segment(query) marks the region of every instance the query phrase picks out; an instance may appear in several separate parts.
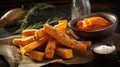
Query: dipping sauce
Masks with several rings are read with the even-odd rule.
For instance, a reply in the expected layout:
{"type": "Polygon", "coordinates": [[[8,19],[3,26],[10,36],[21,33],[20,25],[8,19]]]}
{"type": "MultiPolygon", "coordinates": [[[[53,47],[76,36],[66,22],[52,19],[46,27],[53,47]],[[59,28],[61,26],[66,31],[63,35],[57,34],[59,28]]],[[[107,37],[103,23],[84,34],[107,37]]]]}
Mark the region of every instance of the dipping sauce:
{"type": "Polygon", "coordinates": [[[100,46],[96,46],[93,50],[95,52],[101,54],[107,54],[111,53],[116,50],[116,47],[114,45],[110,46],[106,45],[98,45],[100,46]]]}
{"type": "Polygon", "coordinates": [[[85,18],[85,19],[78,21],[77,26],[76,24],[76,28],[80,29],[81,30],[87,31],[100,30],[105,28],[111,25],[112,23],[102,17],[97,16],[95,17],[85,18]]]}

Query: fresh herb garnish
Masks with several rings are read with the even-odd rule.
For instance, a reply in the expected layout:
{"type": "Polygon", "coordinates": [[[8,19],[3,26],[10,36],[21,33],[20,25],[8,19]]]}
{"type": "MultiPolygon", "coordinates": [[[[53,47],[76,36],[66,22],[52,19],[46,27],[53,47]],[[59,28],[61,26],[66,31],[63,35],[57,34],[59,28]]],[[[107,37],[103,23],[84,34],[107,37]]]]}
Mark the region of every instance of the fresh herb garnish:
{"type": "Polygon", "coordinates": [[[54,8],[54,6],[49,4],[43,3],[39,3],[37,4],[29,10],[27,11],[24,17],[24,18],[19,21],[20,27],[16,32],[15,30],[15,34],[19,34],[20,33],[25,29],[38,29],[42,27],[43,27],[43,25],[47,23],[51,25],[54,25],[58,23],[58,20],[63,19],[61,18],[56,17],[52,19],[48,19],[45,23],[44,21],[39,21],[39,23],[35,23],[34,21],[34,24],[30,24],[29,22],[31,17],[29,16],[34,15],[35,15],[39,12],[37,12],[38,8],[40,10],[44,10],[50,8],[54,8]]]}

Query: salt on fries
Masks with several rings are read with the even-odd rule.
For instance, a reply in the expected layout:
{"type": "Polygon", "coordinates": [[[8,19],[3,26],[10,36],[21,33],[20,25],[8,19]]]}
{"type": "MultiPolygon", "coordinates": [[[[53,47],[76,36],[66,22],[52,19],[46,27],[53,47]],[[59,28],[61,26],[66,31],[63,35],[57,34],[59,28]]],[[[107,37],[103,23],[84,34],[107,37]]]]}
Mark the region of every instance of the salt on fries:
{"type": "Polygon", "coordinates": [[[66,20],[59,20],[59,23],[57,25],[53,26],[49,25],[50,24],[45,24],[43,28],[37,29],[27,29],[22,31],[22,35],[21,38],[17,38],[13,39],[12,43],[14,44],[12,45],[18,46],[20,49],[22,55],[26,55],[30,57],[30,58],[34,60],[41,61],[45,58],[47,59],[51,59],[54,58],[55,54],[57,56],[59,56],[64,59],[69,59],[74,57],[73,52],[73,50],[83,53],[87,51],[87,47],[88,49],[91,45],[91,41],[78,41],[70,37],[66,34],[67,24],[68,21],[66,20]],[[45,46],[44,51],[37,50],[37,48],[43,48],[41,47],[45,46]]]}

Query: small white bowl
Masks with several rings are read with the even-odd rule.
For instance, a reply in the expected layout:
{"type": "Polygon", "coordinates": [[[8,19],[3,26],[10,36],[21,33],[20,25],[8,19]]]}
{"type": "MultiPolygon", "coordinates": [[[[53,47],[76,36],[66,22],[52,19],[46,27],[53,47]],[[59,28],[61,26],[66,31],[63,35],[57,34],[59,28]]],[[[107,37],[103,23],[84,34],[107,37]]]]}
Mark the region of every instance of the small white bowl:
{"type": "Polygon", "coordinates": [[[97,44],[93,46],[92,47],[92,52],[95,60],[100,61],[113,61],[115,58],[117,50],[115,45],[111,43],[101,43],[97,44]]]}

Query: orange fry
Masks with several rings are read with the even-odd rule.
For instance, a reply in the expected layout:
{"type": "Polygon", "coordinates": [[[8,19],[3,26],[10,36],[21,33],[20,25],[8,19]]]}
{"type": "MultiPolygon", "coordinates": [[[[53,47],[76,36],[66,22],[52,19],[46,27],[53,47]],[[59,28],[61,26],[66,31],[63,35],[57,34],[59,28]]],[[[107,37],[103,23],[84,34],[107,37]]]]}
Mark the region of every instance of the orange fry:
{"type": "Polygon", "coordinates": [[[45,26],[44,24],[44,29],[46,32],[47,33],[51,36],[57,40],[65,46],[73,49],[80,52],[86,52],[87,48],[88,47],[84,44],[86,43],[76,41],[75,39],[72,39],[67,35],[63,33],[58,31],[54,28],[51,26],[47,24],[45,26]]]}
{"type": "Polygon", "coordinates": [[[35,39],[39,40],[38,39],[45,36],[46,34],[46,33],[42,27],[41,29],[39,29],[36,33],[35,31],[34,37],[35,35],[35,39]]]}
{"type": "Polygon", "coordinates": [[[73,53],[72,49],[64,48],[58,47],[60,48],[56,48],[55,53],[57,55],[65,59],[68,59],[73,58],[73,53]]]}
{"type": "Polygon", "coordinates": [[[22,31],[22,35],[27,36],[33,36],[36,31],[39,31],[36,29],[26,29],[22,31]]]}
{"type": "Polygon", "coordinates": [[[31,59],[39,61],[42,61],[44,57],[44,52],[32,51],[28,53],[28,55],[31,59]]]}
{"type": "Polygon", "coordinates": [[[24,46],[34,41],[34,36],[28,36],[30,37],[21,38],[13,39],[13,41],[12,41],[15,46],[21,46],[19,45],[24,46]]]}
{"type": "Polygon", "coordinates": [[[56,41],[52,38],[50,38],[46,46],[45,51],[45,58],[50,59],[52,59],[54,55],[54,53],[56,46],[56,41]]]}
{"type": "MultiPolygon", "coordinates": [[[[63,22],[63,20],[62,20],[58,22],[61,22],[53,27],[55,28],[55,29],[64,33],[66,32],[67,24],[67,20],[63,22]]],[[[46,31],[45,33],[44,28],[39,29],[36,33],[35,31],[35,35],[34,33],[36,39],[38,39],[44,36],[46,36],[46,31]]]]}
{"type": "Polygon", "coordinates": [[[31,42],[31,43],[26,45],[20,49],[23,56],[24,54],[25,56],[25,53],[29,52],[40,46],[41,46],[48,41],[49,37],[47,36],[44,37],[36,41],[31,42]]]}

